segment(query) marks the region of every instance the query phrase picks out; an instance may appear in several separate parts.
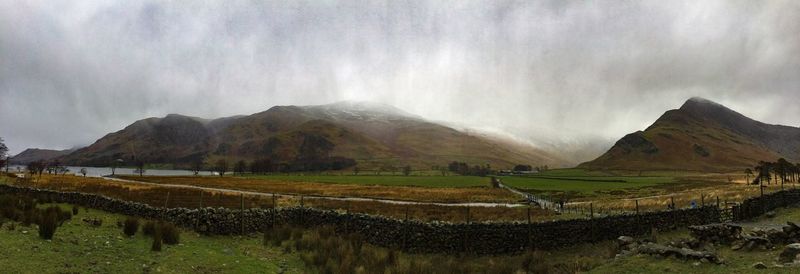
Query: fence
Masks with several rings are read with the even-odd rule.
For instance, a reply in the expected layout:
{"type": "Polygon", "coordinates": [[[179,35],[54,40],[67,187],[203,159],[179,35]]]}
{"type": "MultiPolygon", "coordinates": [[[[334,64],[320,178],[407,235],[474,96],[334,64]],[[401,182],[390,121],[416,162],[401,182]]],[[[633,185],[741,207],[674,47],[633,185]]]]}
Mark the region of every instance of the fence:
{"type": "Polygon", "coordinates": [[[304,227],[331,226],[339,233],[356,233],[366,241],[376,245],[416,252],[495,254],[514,253],[529,249],[548,249],[583,243],[613,239],[621,235],[640,235],[650,232],[652,228],[666,230],[684,226],[711,223],[719,220],[719,209],[712,206],[699,208],[602,217],[543,222],[505,222],[501,223],[471,222],[464,223],[424,222],[347,212],[299,207],[265,208],[244,208],[244,199],[241,195],[239,209],[225,208],[203,208],[195,209],[152,206],[98,195],[73,192],[63,192],[5,185],[0,185],[0,193],[23,195],[36,195],[51,201],[76,204],[116,213],[163,220],[207,234],[235,234],[261,232],[274,225],[284,224],[304,227]]]}

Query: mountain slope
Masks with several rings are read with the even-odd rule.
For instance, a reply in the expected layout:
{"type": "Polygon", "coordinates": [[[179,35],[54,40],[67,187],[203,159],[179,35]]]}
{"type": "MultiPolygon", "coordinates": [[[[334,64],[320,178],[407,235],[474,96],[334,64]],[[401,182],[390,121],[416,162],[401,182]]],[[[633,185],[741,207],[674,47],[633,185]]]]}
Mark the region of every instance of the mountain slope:
{"type": "Polygon", "coordinates": [[[620,140],[607,152],[595,160],[580,165],[580,167],[592,169],[643,170],[681,170],[724,171],[737,170],[752,166],[760,160],[774,160],[781,157],[791,161],[800,161],[800,128],[767,124],[754,120],[716,103],[700,98],[691,98],[679,109],[668,111],[644,131],[640,131],[627,135],[620,140]]]}
{"type": "Polygon", "coordinates": [[[386,165],[411,165],[417,168],[428,168],[433,165],[444,165],[451,161],[463,161],[473,164],[490,164],[497,168],[508,168],[516,164],[547,165],[557,166],[565,164],[562,160],[532,147],[514,144],[486,136],[475,136],[432,122],[387,105],[353,102],[343,102],[326,105],[314,106],[276,106],[266,111],[247,116],[240,116],[209,120],[172,114],[162,118],[150,118],[138,121],[120,131],[105,136],[92,145],[62,158],[66,162],[74,164],[97,165],[106,165],[114,159],[122,159],[129,162],[139,159],[149,163],[166,163],[184,165],[200,159],[226,158],[233,160],[251,160],[269,158],[277,162],[289,162],[299,157],[301,148],[310,136],[330,142],[334,145],[327,155],[355,159],[362,168],[374,168],[386,165]]]}
{"type": "Polygon", "coordinates": [[[43,149],[33,148],[29,148],[14,156],[10,158],[10,163],[24,165],[34,161],[42,160],[49,161],[56,158],[61,157],[75,151],[75,149],[59,150],[43,149]]]}

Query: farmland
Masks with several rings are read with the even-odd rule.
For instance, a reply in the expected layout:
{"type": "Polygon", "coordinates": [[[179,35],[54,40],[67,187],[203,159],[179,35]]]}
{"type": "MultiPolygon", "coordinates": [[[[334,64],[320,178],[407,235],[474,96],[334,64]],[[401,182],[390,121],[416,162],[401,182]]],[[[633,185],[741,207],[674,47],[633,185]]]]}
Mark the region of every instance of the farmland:
{"type": "Polygon", "coordinates": [[[123,179],[141,181],[159,184],[165,184],[188,185],[215,188],[242,190],[266,193],[274,193],[344,197],[359,197],[432,202],[463,202],[467,201],[482,202],[512,202],[520,198],[507,191],[489,187],[488,178],[459,176],[436,177],[430,176],[414,176],[410,177],[390,176],[337,176],[274,176],[263,176],[255,178],[238,177],[156,176],[119,176],[123,179]],[[398,182],[404,182],[409,185],[417,184],[426,185],[425,187],[392,185],[398,182]],[[390,185],[371,185],[369,179],[373,182],[382,182],[390,185]],[[436,186],[439,183],[449,185],[458,185],[458,187],[436,186]],[[325,181],[339,181],[332,183],[315,181],[314,179],[325,181]],[[368,181],[359,181],[363,177],[368,181]]]}
{"type": "Polygon", "coordinates": [[[270,182],[309,182],[320,183],[343,184],[367,185],[380,186],[407,186],[437,188],[485,187],[489,185],[490,180],[486,177],[466,176],[405,176],[383,175],[264,175],[262,176],[248,176],[245,178],[264,180],[270,182]]]}
{"type": "MultiPolygon", "coordinates": [[[[277,196],[273,205],[272,195],[243,195],[222,191],[205,191],[198,189],[153,185],[147,185],[88,177],[44,175],[31,180],[4,178],[5,183],[21,186],[26,186],[63,191],[73,191],[99,194],[115,198],[144,203],[159,207],[183,207],[192,208],[201,207],[253,208],[288,207],[301,205],[322,209],[354,212],[392,217],[401,219],[406,218],[425,221],[438,221],[463,222],[467,220],[476,221],[523,221],[528,219],[528,207],[473,207],[445,206],[426,204],[414,204],[408,205],[369,201],[350,201],[308,198],[302,199],[295,196],[277,196]]],[[[566,214],[556,214],[550,210],[530,208],[531,221],[544,221],[576,217],[566,214]]],[[[156,182],[164,180],[173,184],[177,184],[174,177],[145,177],[139,178],[156,182]]],[[[509,195],[507,191],[497,189],[504,195],[509,195]]],[[[246,180],[238,179],[224,178],[224,180],[246,180]]]]}

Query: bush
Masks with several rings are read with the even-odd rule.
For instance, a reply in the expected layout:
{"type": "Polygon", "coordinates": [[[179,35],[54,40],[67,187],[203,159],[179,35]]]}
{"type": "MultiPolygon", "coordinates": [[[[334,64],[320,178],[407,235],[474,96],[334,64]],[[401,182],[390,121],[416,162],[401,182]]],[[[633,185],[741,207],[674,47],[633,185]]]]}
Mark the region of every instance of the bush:
{"type": "Polygon", "coordinates": [[[164,243],[170,245],[175,245],[179,243],[180,233],[179,229],[174,225],[170,223],[161,223],[158,230],[160,233],[164,243]]]}
{"type": "Polygon", "coordinates": [[[74,215],[78,215],[79,211],[79,207],[77,206],[73,206],[72,210],[72,214],[74,215]]]}
{"type": "Polygon", "coordinates": [[[53,211],[47,211],[41,218],[39,224],[39,235],[42,239],[51,240],[56,230],[57,225],[57,221],[58,215],[53,211]]]}
{"type": "Polygon", "coordinates": [[[125,235],[129,237],[134,236],[137,232],[139,228],[139,221],[137,218],[129,217],[124,221],[124,224],[123,231],[125,235]]]}
{"type": "Polygon", "coordinates": [[[143,234],[147,236],[154,236],[156,228],[156,224],[152,221],[148,221],[143,227],[142,230],[143,234]]]}
{"type": "Polygon", "coordinates": [[[161,251],[162,249],[162,237],[161,233],[159,229],[155,229],[152,234],[153,238],[153,242],[151,247],[151,251],[161,251]]]}

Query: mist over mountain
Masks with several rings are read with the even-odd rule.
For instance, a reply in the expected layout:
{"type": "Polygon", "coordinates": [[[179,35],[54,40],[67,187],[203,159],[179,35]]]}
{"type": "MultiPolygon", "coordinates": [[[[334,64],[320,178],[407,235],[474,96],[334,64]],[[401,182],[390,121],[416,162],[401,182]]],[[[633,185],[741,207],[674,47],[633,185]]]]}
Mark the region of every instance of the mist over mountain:
{"type": "Polygon", "coordinates": [[[91,145],[60,158],[64,162],[77,165],[91,165],[104,166],[119,158],[131,164],[136,161],[184,166],[196,161],[210,162],[215,159],[246,160],[250,161],[265,158],[278,162],[290,162],[302,156],[301,151],[311,136],[333,145],[326,155],[354,159],[362,168],[377,168],[387,165],[411,165],[417,168],[429,168],[435,165],[443,166],[452,161],[461,161],[476,165],[489,164],[496,168],[509,168],[517,164],[564,166],[570,165],[568,161],[527,144],[476,132],[463,131],[432,122],[389,105],[376,103],[346,101],[326,105],[304,106],[277,106],[265,111],[246,116],[237,116],[215,119],[208,119],[172,114],[162,118],[149,118],[137,121],[121,130],[107,135],[91,145]]]}
{"type": "Polygon", "coordinates": [[[678,109],[668,111],[646,129],[629,134],[621,139],[608,151],[597,159],[580,165],[585,168],[597,169],[646,170],[679,170],[724,171],[741,170],[752,167],[759,161],[773,161],[779,158],[784,158],[793,162],[800,160],[800,128],[780,125],[771,125],[751,119],[718,103],[701,98],[696,97],[688,100],[678,109]]]}

